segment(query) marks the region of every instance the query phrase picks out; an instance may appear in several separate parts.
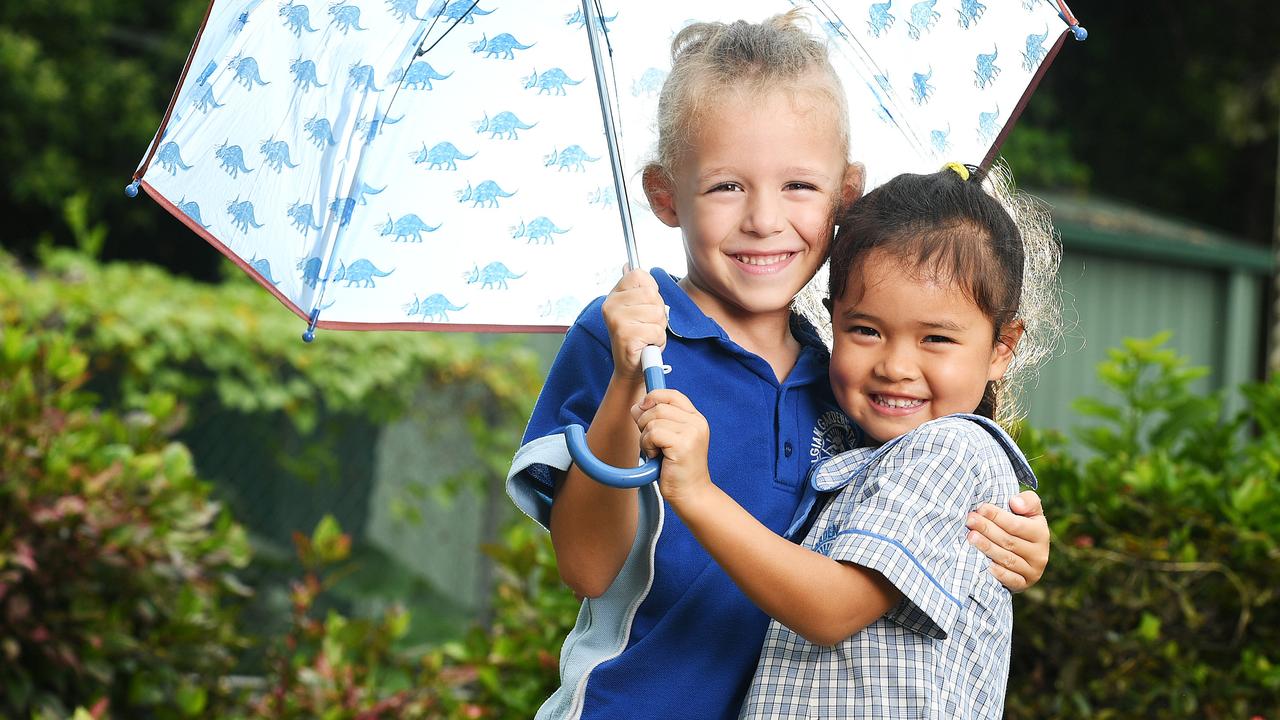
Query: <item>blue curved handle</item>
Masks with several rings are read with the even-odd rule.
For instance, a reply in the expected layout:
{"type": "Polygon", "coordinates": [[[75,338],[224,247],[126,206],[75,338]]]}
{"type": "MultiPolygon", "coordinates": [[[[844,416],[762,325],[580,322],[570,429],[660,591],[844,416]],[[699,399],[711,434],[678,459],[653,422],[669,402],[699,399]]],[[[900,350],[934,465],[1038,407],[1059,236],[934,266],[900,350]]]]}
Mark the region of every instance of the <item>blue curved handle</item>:
{"type": "MultiPolygon", "coordinates": [[[[594,456],[587,444],[584,427],[575,424],[566,426],[565,431],[567,447],[574,462],[588,476],[603,484],[619,488],[634,488],[646,485],[657,480],[661,464],[661,457],[647,458],[640,466],[629,468],[620,468],[604,463],[594,456]]],[[[642,353],[642,365],[648,391],[665,388],[664,370],[660,349],[655,346],[648,346],[642,353]]]]}
{"type": "Polygon", "coordinates": [[[618,468],[605,463],[594,456],[587,445],[584,427],[574,424],[565,427],[566,440],[570,454],[575,464],[588,476],[603,484],[619,488],[637,488],[656,481],[661,467],[661,457],[647,459],[643,465],[632,468],[618,468]]]}

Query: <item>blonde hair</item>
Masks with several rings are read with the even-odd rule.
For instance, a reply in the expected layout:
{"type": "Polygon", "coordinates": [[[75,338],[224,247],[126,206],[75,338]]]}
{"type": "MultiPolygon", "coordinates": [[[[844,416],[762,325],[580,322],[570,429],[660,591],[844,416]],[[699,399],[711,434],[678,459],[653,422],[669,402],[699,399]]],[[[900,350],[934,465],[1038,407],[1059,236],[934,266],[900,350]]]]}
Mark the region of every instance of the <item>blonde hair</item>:
{"type": "Polygon", "coordinates": [[[849,150],[848,110],[842,85],[829,61],[826,46],[805,31],[807,20],[801,11],[793,10],[756,24],[739,21],[728,24],[717,22],[691,24],[677,34],[671,45],[672,67],[660,93],[657,120],[658,136],[656,158],[646,169],[659,169],[669,178],[678,161],[693,143],[700,117],[729,90],[743,90],[755,93],[773,92],[782,89],[811,92],[830,102],[835,111],[842,156],[847,162],[849,150]],[[823,79],[798,87],[797,81],[815,72],[823,79]]]}

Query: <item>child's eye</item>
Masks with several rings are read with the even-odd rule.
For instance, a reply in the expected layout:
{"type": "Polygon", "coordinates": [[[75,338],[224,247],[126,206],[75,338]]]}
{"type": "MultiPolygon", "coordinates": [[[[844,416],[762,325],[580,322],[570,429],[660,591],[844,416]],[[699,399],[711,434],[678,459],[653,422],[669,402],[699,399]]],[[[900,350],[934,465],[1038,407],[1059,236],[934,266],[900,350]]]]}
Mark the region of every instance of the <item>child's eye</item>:
{"type": "Polygon", "coordinates": [[[929,335],[924,338],[924,341],[930,343],[954,343],[955,341],[950,337],[939,335],[929,335]]]}
{"type": "Polygon", "coordinates": [[[879,333],[873,328],[866,326],[851,326],[848,331],[850,334],[867,337],[878,337],[879,333]]]}
{"type": "Polygon", "coordinates": [[[735,182],[724,182],[715,185],[710,188],[708,192],[736,192],[742,190],[742,186],[735,182]]]}
{"type": "Polygon", "coordinates": [[[816,186],[810,183],[802,182],[795,182],[787,183],[784,187],[784,189],[789,191],[796,190],[817,190],[816,186]]]}

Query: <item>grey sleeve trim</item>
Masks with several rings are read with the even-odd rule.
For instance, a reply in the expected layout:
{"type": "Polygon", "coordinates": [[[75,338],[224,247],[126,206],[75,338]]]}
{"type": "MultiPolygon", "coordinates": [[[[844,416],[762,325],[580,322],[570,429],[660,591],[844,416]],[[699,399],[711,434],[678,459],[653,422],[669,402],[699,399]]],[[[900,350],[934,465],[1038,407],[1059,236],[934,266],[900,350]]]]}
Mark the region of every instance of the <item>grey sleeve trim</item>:
{"type": "Polygon", "coordinates": [[[550,513],[553,488],[530,471],[533,466],[541,465],[563,471],[567,470],[572,462],[563,432],[535,439],[519,448],[514,457],[506,481],[506,492],[519,509],[545,529],[549,529],[550,513]]]}

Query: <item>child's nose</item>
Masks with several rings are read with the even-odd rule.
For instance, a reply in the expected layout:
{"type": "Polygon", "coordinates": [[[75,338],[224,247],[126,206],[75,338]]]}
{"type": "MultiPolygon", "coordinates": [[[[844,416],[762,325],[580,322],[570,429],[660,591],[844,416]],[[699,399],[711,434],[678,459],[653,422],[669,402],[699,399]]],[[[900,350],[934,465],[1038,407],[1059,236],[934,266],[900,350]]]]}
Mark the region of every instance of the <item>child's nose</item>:
{"type": "Polygon", "coordinates": [[[886,348],[881,355],[875,369],[876,373],[883,379],[892,382],[915,380],[918,375],[918,364],[914,361],[913,351],[895,345],[886,348]]]}
{"type": "Polygon", "coordinates": [[[754,193],[750,198],[744,223],[744,231],[758,236],[765,237],[782,232],[785,226],[785,220],[780,200],[767,193],[754,193]]]}

